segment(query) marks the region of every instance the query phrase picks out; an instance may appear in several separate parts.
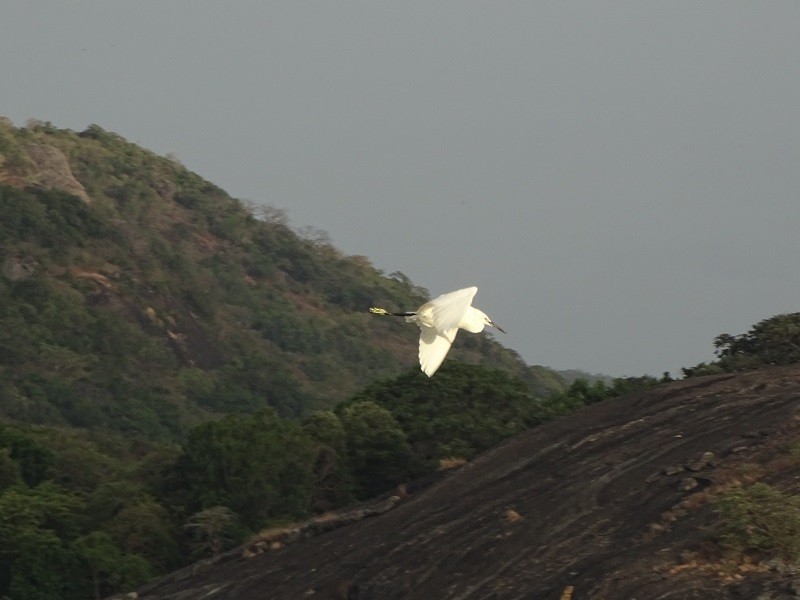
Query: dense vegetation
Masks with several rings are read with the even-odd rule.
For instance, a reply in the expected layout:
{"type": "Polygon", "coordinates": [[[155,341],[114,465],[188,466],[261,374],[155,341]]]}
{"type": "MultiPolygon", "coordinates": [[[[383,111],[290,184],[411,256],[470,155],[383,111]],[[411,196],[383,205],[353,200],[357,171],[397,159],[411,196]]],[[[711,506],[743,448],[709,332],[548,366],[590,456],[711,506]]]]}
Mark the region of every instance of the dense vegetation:
{"type": "MultiPolygon", "coordinates": [[[[398,308],[418,305],[428,294],[399,272],[387,277],[362,257],[343,256],[319,233],[307,239],[292,231],[280,211],[248,207],[170,159],[156,156],[95,125],[78,134],[43,124],[18,129],[0,121],[0,391],[3,397],[0,416],[25,422],[107,429],[158,439],[182,439],[189,427],[215,414],[247,414],[269,407],[282,416],[299,417],[316,408],[330,408],[375,378],[397,374],[416,361],[415,335],[400,323],[371,318],[365,309],[374,303],[398,308]],[[48,148],[62,152],[90,202],[41,183],[59,179],[50,173],[56,166],[35,162],[35,148],[48,148]]],[[[541,367],[531,367],[487,336],[463,336],[454,347],[451,357],[502,368],[523,379],[532,393],[543,396],[564,386],[557,374],[541,367]]]]}
{"type": "MultiPolygon", "coordinates": [[[[400,272],[386,276],[362,257],[342,256],[320,232],[299,236],[280,211],[244,205],[171,159],[156,156],[95,125],[78,134],[38,122],[21,129],[0,118],[0,419],[0,595],[16,598],[95,598],[229,547],[262,526],[337,508],[435,468],[416,454],[391,411],[371,402],[352,403],[334,413],[331,409],[375,378],[396,375],[416,363],[416,336],[399,322],[371,318],[365,309],[374,303],[397,309],[420,304],[428,295],[400,272]]],[[[463,336],[449,356],[505,370],[530,400],[564,388],[560,376],[542,367],[531,367],[487,336],[463,336]]],[[[472,366],[465,373],[479,379],[494,371],[472,366]]]]}
{"type": "Polygon", "coordinates": [[[717,336],[714,340],[718,360],[683,369],[684,375],[688,377],[727,372],[750,370],[771,365],[785,365],[800,362],[800,312],[776,315],[758,322],[747,333],[736,335],[724,333],[717,336]]]}
{"type": "MultiPolygon", "coordinates": [[[[42,124],[19,130],[0,120],[0,420],[0,594],[17,600],[98,598],[234,545],[262,527],[334,509],[468,459],[525,428],[609,397],[659,383],[653,378],[574,380],[568,387],[556,373],[542,367],[530,367],[488,336],[461,336],[435,378],[429,380],[417,369],[415,334],[393,319],[371,319],[364,309],[373,304],[399,309],[420,304],[428,295],[399,272],[387,277],[362,257],[343,256],[322,235],[298,236],[279,211],[248,207],[170,159],[154,155],[94,125],[79,134],[42,124]],[[71,172],[48,173],[32,149],[44,145],[66,155],[71,172]],[[80,184],[58,185],[74,175],[80,184]]],[[[720,368],[779,361],[758,343],[775,329],[762,326],[753,336],[719,337],[720,368]]],[[[780,354],[790,354],[797,340],[790,335],[780,354]]]]}
{"type": "Polygon", "coordinates": [[[592,385],[583,379],[577,379],[567,388],[544,399],[532,398],[523,382],[501,370],[479,371],[462,364],[451,364],[431,380],[415,370],[391,380],[375,382],[336,408],[338,415],[351,406],[373,403],[389,411],[406,434],[414,456],[425,469],[435,468],[441,460],[455,457],[468,459],[509,437],[552,418],[620,394],[656,385],[658,381],[649,377],[615,379],[610,385],[599,379],[592,385]]]}
{"type": "Polygon", "coordinates": [[[565,392],[544,400],[532,397],[523,381],[502,371],[448,361],[431,380],[414,367],[405,374],[372,384],[332,410],[313,411],[301,421],[281,418],[270,408],[245,415],[231,415],[192,427],[184,444],[151,445],[126,435],[7,424],[0,429],[0,593],[13,598],[94,598],[141,583],[150,577],[227,549],[265,526],[310,516],[368,498],[439,470],[447,461],[455,465],[517,433],[554,416],[609,397],[630,386],[653,385],[655,380],[621,380],[612,386],[576,380],[565,392]]]}
{"type": "Polygon", "coordinates": [[[800,560],[800,495],[788,493],[762,482],[745,487],[735,488],[723,494],[716,500],[715,505],[720,515],[720,520],[715,533],[722,547],[733,560],[741,560],[742,556],[750,553],[759,556],[769,556],[782,559],[796,566],[800,560]]]}

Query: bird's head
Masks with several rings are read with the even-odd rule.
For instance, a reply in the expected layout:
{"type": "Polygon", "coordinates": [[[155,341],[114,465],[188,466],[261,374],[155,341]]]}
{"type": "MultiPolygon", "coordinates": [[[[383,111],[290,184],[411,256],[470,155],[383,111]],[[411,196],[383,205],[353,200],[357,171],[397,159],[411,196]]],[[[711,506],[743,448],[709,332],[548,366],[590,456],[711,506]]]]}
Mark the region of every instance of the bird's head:
{"type": "Polygon", "coordinates": [[[471,326],[464,328],[474,333],[477,333],[483,330],[487,326],[493,327],[504,333],[506,333],[500,326],[493,322],[491,318],[481,310],[472,307],[472,314],[468,324],[471,326]]]}

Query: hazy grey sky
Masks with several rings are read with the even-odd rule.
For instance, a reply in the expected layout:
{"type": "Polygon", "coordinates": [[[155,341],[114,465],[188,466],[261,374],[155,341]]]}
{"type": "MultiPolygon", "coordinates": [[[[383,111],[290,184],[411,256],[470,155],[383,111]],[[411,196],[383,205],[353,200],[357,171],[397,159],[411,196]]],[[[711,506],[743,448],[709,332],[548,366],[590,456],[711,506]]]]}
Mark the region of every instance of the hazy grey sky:
{"type": "Polygon", "coordinates": [[[0,113],[22,126],[30,116],[79,131],[94,122],[158,153],[175,153],[184,164],[237,197],[286,209],[293,225],[323,228],[344,253],[365,255],[388,273],[399,269],[435,294],[470,285],[480,286],[476,302],[510,333],[499,338],[531,363],[619,375],[657,374],[713,358],[713,336],[747,331],[753,323],[778,313],[800,311],[800,2],[704,1],[526,2],[360,2],[5,1],[0,22],[0,113]]]}

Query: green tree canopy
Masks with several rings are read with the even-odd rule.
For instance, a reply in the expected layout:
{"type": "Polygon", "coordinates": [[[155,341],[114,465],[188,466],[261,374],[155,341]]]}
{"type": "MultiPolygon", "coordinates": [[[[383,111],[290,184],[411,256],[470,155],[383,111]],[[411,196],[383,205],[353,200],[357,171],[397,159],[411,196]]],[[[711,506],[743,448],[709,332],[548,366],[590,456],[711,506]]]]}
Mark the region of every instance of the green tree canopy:
{"type": "Polygon", "coordinates": [[[359,496],[363,498],[372,497],[408,479],[414,471],[412,454],[405,434],[390,411],[371,401],[356,401],[342,408],[341,413],[341,420],[347,435],[348,452],[351,469],[359,489],[359,496]]]}
{"type": "Polygon", "coordinates": [[[405,434],[417,460],[434,469],[439,459],[455,456],[468,459],[504,439],[540,422],[544,414],[541,403],[531,397],[524,382],[500,370],[449,361],[430,379],[415,368],[396,378],[376,382],[346,402],[345,406],[362,402],[373,402],[390,411],[405,434]]]}
{"type": "Polygon", "coordinates": [[[724,372],[748,370],[770,365],[784,365],[800,362],[800,313],[787,313],[774,316],[756,323],[748,332],[736,335],[725,333],[718,335],[714,340],[715,353],[719,359],[709,364],[703,363],[683,369],[684,375],[688,377],[724,372]]]}
{"type": "Polygon", "coordinates": [[[735,336],[726,333],[715,337],[714,345],[722,367],[726,370],[737,370],[772,364],[779,365],[795,363],[800,361],[800,312],[789,314],[780,314],[761,321],[753,326],[749,332],[735,336]]]}
{"type": "Polygon", "coordinates": [[[314,465],[314,480],[312,491],[311,509],[315,512],[320,513],[343,505],[352,500],[354,483],[349,468],[347,434],[339,417],[331,411],[317,411],[307,416],[302,425],[304,430],[313,442],[316,455],[314,465]]]}
{"type": "Polygon", "coordinates": [[[254,529],[262,527],[273,518],[304,515],[308,508],[315,454],[312,442],[297,422],[279,419],[270,409],[245,417],[228,417],[196,427],[190,432],[184,454],[178,468],[183,474],[190,496],[199,500],[197,510],[219,506],[226,506],[241,517],[244,523],[254,529]]]}
{"type": "Polygon", "coordinates": [[[144,582],[150,574],[150,565],[142,557],[122,553],[110,535],[100,531],[94,531],[76,540],[74,548],[78,556],[88,570],[94,599],[98,600],[112,593],[131,588],[144,582]]]}

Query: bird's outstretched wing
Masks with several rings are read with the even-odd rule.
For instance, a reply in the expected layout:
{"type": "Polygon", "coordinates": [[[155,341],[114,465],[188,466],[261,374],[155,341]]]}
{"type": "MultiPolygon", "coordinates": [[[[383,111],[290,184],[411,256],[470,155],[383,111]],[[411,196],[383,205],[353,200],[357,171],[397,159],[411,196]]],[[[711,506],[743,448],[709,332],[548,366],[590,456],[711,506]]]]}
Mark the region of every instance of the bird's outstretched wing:
{"type": "Polygon", "coordinates": [[[433,328],[440,334],[457,328],[468,307],[470,306],[478,288],[473,286],[441,295],[420,307],[417,312],[420,321],[433,328]]]}
{"type": "Polygon", "coordinates": [[[421,331],[419,342],[419,360],[422,371],[429,377],[433,375],[442,363],[448,352],[457,334],[458,328],[456,327],[444,332],[440,333],[434,328],[418,323],[421,331]]]}

